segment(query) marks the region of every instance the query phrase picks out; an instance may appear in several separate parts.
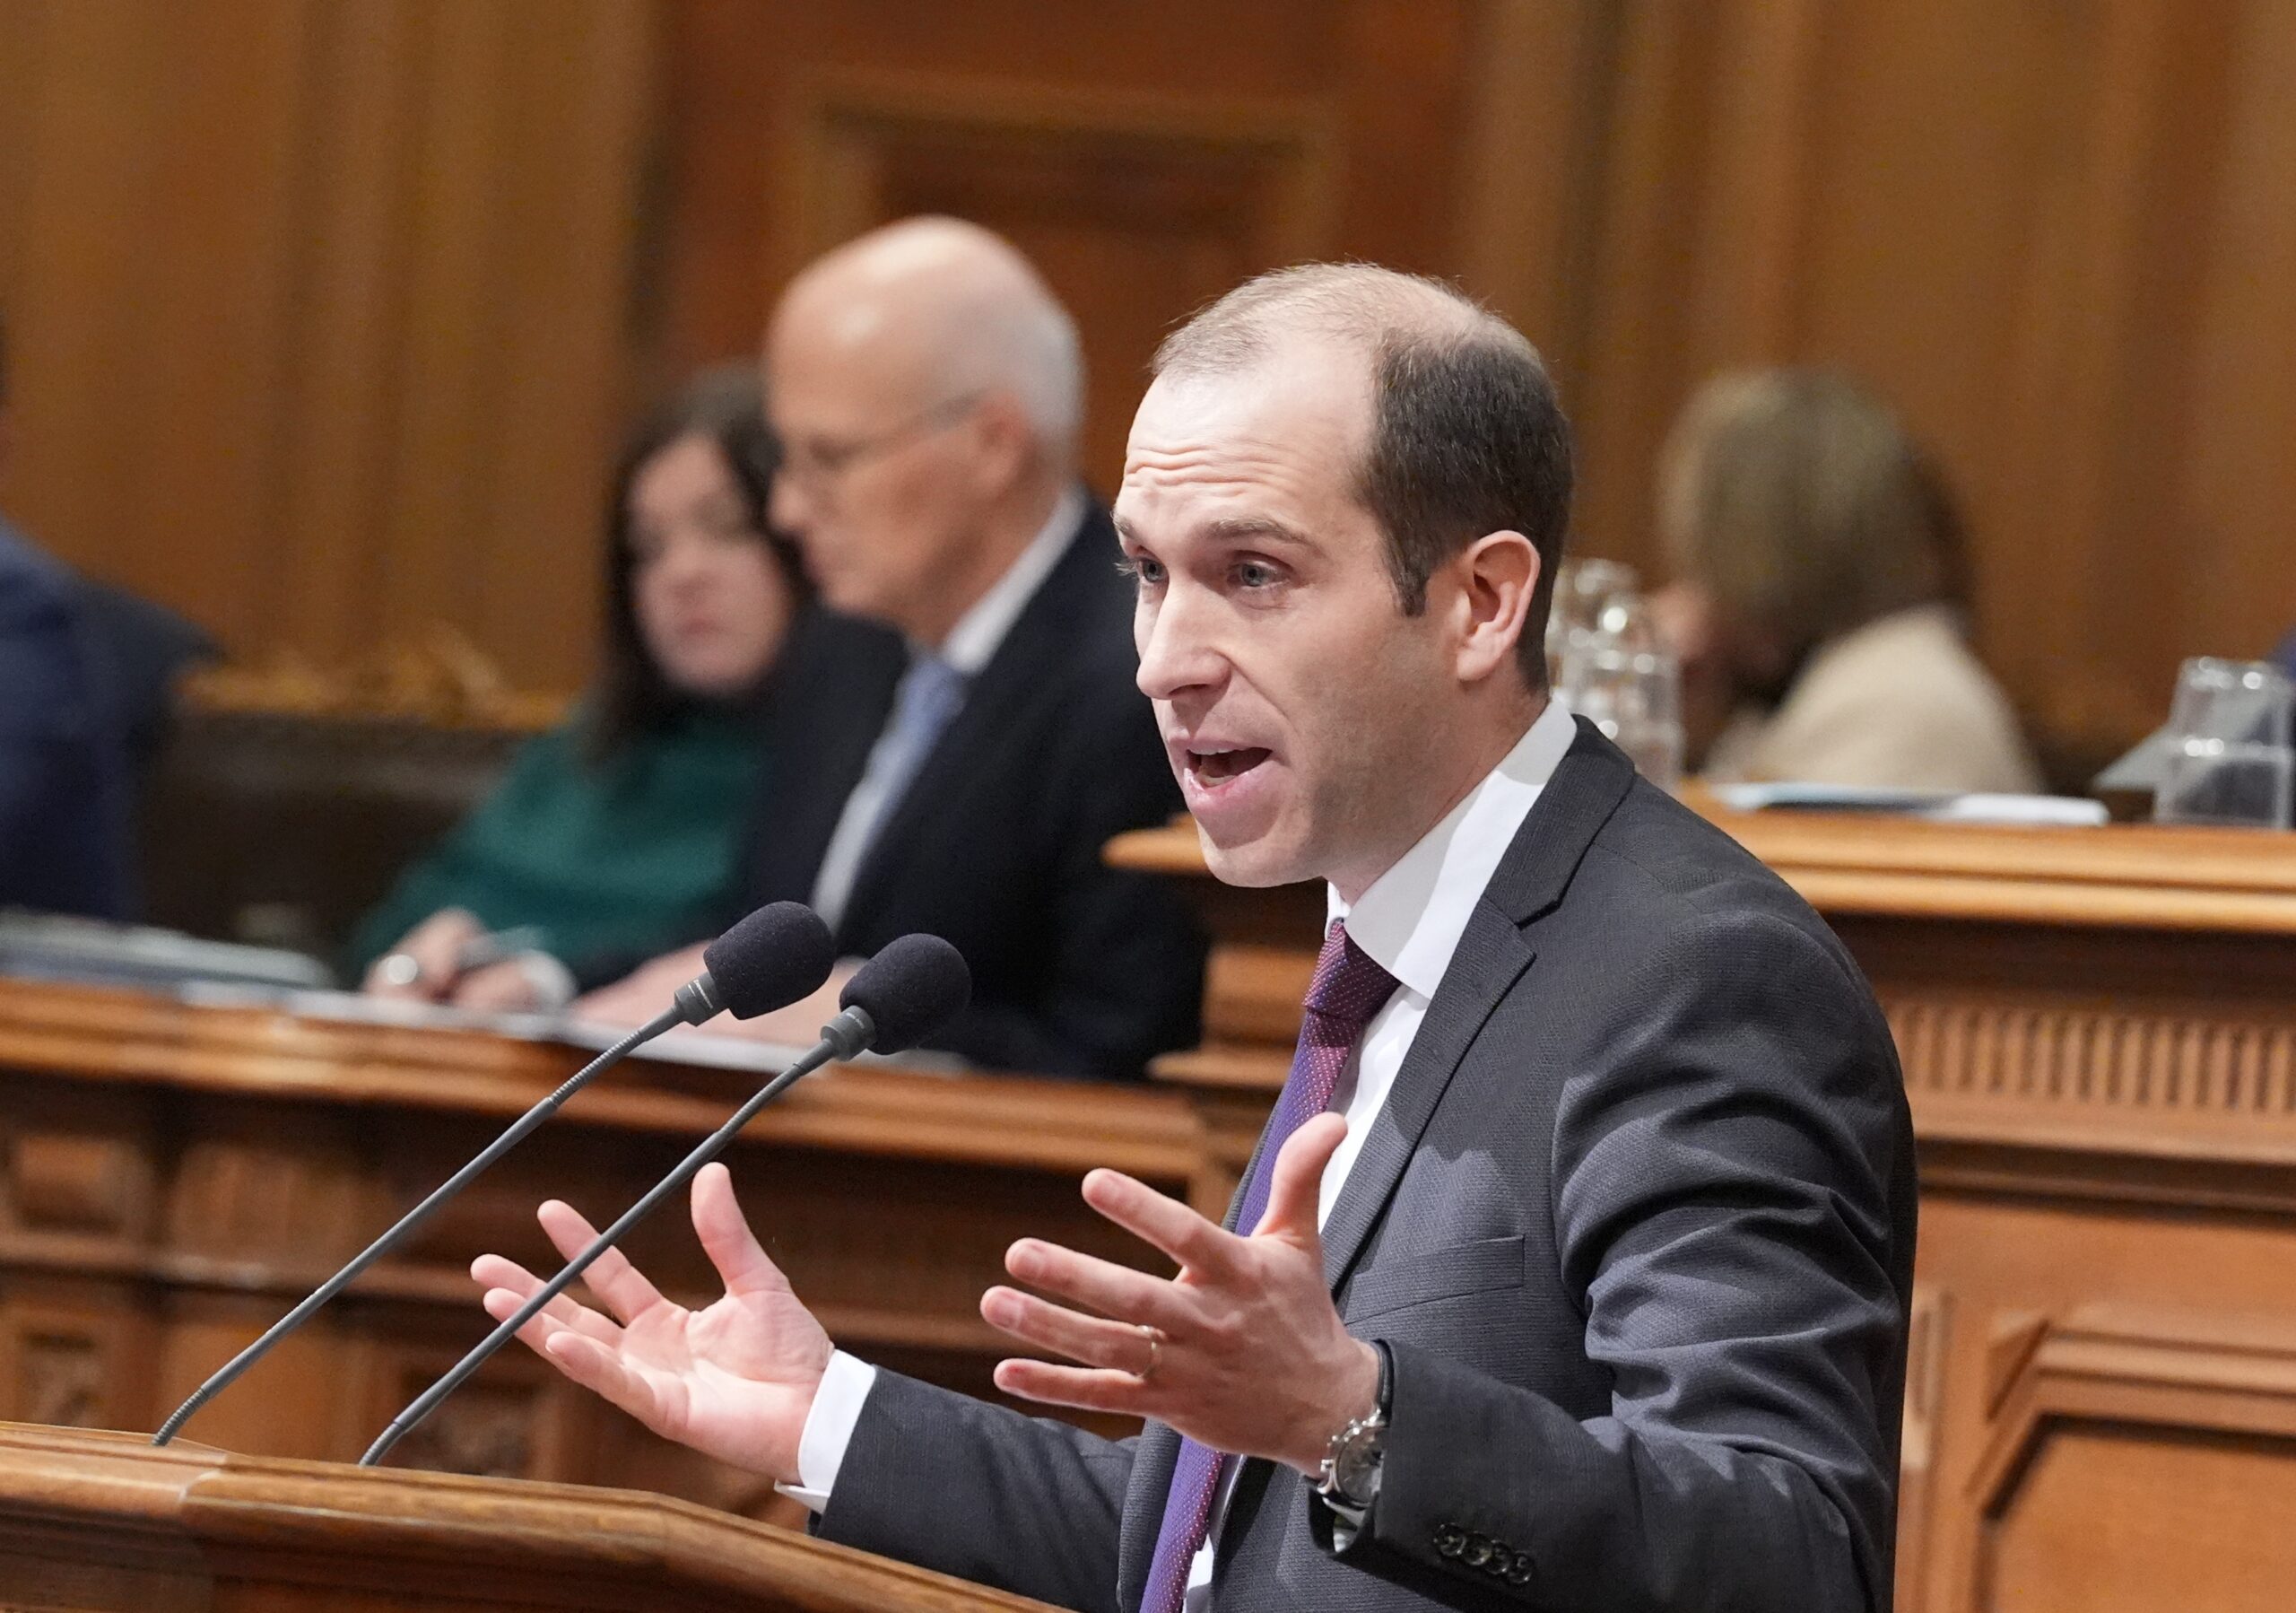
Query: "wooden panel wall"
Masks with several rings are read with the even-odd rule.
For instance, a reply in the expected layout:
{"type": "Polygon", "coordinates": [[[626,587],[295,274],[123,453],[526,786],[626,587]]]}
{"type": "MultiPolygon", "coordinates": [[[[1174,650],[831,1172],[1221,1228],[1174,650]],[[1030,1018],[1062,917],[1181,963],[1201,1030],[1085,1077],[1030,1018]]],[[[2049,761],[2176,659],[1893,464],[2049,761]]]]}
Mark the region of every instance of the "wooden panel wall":
{"type": "Polygon", "coordinates": [[[592,605],[597,472],[622,406],[695,363],[745,351],[792,267],[867,223],[925,207],[968,213],[1014,235],[1079,310],[1093,369],[1088,469],[1109,484],[1147,353],[1168,322],[1251,269],[1307,255],[1352,254],[1456,275],[1521,322],[1552,356],[1583,436],[1582,546],[1648,563],[1650,458],[1682,397],[1718,366],[1774,360],[1846,364],[1892,396],[1938,448],[1973,512],[1982,645],[2057,752],[2104,754],[2154,721],[2180,656],[2262,652],[2296,615],[2296,100],[2274,92],[2296,70],[2296,8],[2261,0],[1200,0],[1075,7],[1039,0],[598,0],[547,8],[517,0],[223,0],[192,9],[152,0],[4,0],[0,31],[0,287],[22,328],[24,444],[10,501],[63,551],[187,606],[250,656],[285,647],[334,659],[438,619],[462,626],[526,688],[565,690],[578,678],[592,605]]]}
{"type": "Polygon", "coordinates": [[[1972,516],[1981,641],[2028,715],[2060,752],[2109,752],[2160,719],[2179,657],[2198,653],[2262,654],[2296,618],[2296,546],[2289,519],[2296,416],[2296,105],[2276,91],[2296,62],[2296,12],[2272,0],[1724,0],[1697,7],[1627,0],[1607,9],[1613,40],[1599,90],[1607,119],[1589,157],[1605,175],[1584,222],[1594,255],[1581,323],[1561,339],[1582,361],[1577,396],[1588,480],[1580,529],[1590,547],[1649,560],[1649,462],[1671,415],[1696,379],[1724,364],[1783,361],[1843,364],[1884,389],[1938,449],[1972,516]]]}
{"type": "Polygon", "coordinates": [[[755,340],[774,293],[804,260],[874,223],[918,211],[957,212],[1005,231],[1031,253],[1080,318],[1091,368],[1086,463],[1095,483],[1112,487],[1148,353],[1172,321],[1252,272],[1301,258],[1346,253],[1441,272],[1458,260],[1458,197],[1477,109],[1470,95],[1481,8],[1460,0],[1174,0],[1159,5],[1049,6],[1041,0],[983,0],[959,8],[906,0],[674,0],[668,10],[669,123],[662,372],[755,340]]]}
{"type": "Polygon", "coordinates": [[[136,586],[198,618],[245,658],[289,652],[335,663],[448,623],[481,642],[521,685],[568,687],[584,675],[596,579],[597,484],[625,405],[628,284],[651,81],[653,13],[622,0],[398,0],[346,6],[326,0],[7,0],[0,5],[0,293],[14,327],[19,425],[6,507],[74,563],[136,586]]]}

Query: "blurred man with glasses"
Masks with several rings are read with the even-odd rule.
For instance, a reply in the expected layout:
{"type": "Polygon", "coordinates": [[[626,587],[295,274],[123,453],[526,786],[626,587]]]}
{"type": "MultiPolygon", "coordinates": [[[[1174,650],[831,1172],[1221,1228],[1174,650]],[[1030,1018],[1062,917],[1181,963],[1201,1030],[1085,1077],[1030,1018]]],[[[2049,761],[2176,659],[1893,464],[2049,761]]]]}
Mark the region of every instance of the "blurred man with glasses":
{"type": "MultiPolygon", "coordinates": [[[[1177,895],[1155,881],[1108,869],[1100,850],[1114,833],[1165,821],[1181,806],[1151,710],[1136,691],[1129,586],[1118,573],[1109,518],[1076,479],[1083,371],[1073,321],[1027,261],[1001,237],[952,219],[916,219],[880,229],[821,258],[795,279],[770,322],[764,357],[770,412],[785,449],[770,513],[798,543],[828,605],[891,629],[880,655],[841,641],[816,655],[796,647],[770,702],[776,767],[757,817],[748,901],[808,901],[830,921],[843,956],[857,960],[913,929],[946,935],[974,972],[974,1003],[941,1044],[985,1067],[1091,1077],[1136,1077],[1151,1056],[1195,1039],[1202,945],[1177,895]]],[[[585,1015],[636,1024],[652,1016],[699,964],[687,952],[661,959],[577,1005],[585,1015]]],[[[849,964],[822,996],[749,1025],[770,1041],[810,1042],[849,964]]]]}

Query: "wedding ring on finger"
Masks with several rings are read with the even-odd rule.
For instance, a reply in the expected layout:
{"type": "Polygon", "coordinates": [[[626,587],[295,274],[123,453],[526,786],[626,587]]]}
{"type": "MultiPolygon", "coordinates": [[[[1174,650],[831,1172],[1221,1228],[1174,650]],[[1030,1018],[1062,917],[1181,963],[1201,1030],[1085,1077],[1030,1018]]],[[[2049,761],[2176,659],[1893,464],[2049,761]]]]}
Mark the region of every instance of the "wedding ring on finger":
{"type": "Polygon", "coordinates": [[[1160,1330],[1146,1324],[1135,1324],[1149,1346],[1149,1356],[1145,1365],[1131,1374],[1139,1382],[1144,1383],[1152,1379],[1161,1363],[1161,1347],[1166,1337],[1160,1330]]]}

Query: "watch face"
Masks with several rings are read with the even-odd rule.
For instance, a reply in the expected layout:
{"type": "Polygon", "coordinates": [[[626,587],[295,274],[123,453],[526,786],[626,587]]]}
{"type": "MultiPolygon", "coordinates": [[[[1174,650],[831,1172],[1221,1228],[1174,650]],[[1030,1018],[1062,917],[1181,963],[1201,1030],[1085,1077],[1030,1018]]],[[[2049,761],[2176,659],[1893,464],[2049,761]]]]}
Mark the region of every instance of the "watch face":
{"type": "Polygon", "coordinates": [[[1341,1448],[1334,1465],[1334,1486],[1352,1505],[1367,1506],[1376,1498],[1383,1443],[1380,1428],[1362,1428],[1341,1448]]]}

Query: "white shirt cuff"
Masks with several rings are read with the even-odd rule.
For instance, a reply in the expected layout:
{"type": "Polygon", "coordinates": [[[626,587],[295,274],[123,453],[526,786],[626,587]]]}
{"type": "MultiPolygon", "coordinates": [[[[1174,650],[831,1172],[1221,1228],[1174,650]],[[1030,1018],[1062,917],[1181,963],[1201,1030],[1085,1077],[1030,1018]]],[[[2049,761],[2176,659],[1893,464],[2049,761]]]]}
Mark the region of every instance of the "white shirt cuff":
{"type": "Polygon", "coordinates": [[[820,1382],[801,1435],[798,1455],[798,1483],[776,1485],[777,1491],[819,1514],[827,1509],[841,1465],[866,1399],[874,1383],[877,1369],[839,1350],[834,1352],[820,1382]]]}

